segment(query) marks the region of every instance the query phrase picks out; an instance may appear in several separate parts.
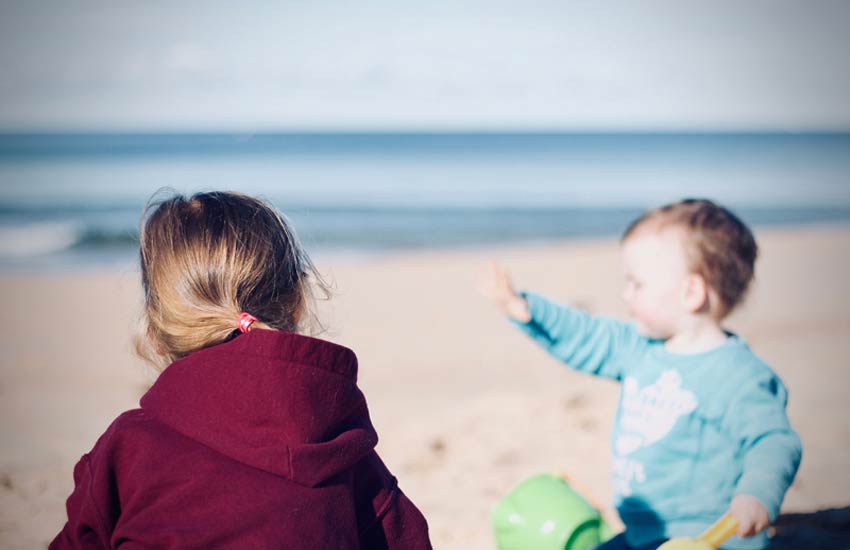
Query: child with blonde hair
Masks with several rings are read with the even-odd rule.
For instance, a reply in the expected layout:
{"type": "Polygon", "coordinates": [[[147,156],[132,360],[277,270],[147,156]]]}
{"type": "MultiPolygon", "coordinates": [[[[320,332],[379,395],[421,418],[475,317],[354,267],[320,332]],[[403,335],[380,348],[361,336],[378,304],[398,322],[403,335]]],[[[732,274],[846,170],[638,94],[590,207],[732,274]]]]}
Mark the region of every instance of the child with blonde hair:
{"type": "Polygon", "coordinates": [[[572,369],[621,382],[621,393],[612,436],[612,466],[616,508],[627,530],[599,548],[607,550],[653,550],[670,537],[696,536],[725,513],[738,521],[738,535],[722,548],[754,550],[767,547],[766,527],[776,518],[785,493],[794,478],[801,458],[801,444],[786,415],[787,390],[777,375],[753,353],[741,337],[722,328],[723,320],[742,300],[753,277],[758,247],[748,227],[728,210],[708,200],[685,200],[649,211],[630,225],[622,239],[621,252],[627,280],[623,297],[635,323],[593,316],[579,309],[559,305],[531,292],[515,292],[506,272],[494,264],[481,288],[523,332],[572,369]]]}
{"type": "Polygon", "coordinates": [[[211,192],[186,197],[177,195],[150,206],[141,233],[141,271],[144,294],[143,326],[138,342],[139,352],[162,371],[137,408],[120,415],[74,469],[75,489],[67,501],[68,520],[49,548],[292,549],[355,548],[430,549],[426,521],[376,454],[377,435],[369,418],[366,402],[357,385],[357,358],[350,349],[301,334],[310,321],[311,287],[326,288],[292,230],[279,213],[258,199],[235,193],[211,192]]]}

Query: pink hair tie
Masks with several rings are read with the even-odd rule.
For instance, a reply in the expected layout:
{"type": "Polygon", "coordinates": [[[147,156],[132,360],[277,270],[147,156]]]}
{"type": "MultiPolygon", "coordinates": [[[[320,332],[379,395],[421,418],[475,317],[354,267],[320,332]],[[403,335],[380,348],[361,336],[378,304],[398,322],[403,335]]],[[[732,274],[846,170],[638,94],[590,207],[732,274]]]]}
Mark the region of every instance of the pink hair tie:
{"type": "Polygon", "coordinates": [[[258,319],[247,312],[242,312],[238,317],[237,322],[237,326],[238,330],[242,333],[248,333],[251,329],[251,325],[258,319]]]}

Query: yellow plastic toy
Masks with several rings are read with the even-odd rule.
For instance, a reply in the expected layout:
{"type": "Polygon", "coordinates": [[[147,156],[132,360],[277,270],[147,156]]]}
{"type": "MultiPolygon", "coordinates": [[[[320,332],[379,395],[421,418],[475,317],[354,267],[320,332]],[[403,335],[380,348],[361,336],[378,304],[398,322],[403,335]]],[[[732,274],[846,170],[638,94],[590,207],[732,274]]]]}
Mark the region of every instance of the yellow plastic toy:
{"type": "Polygon", "coordinates": [[[711,526],[696,539],[682,538],[673,539],[659,546],[658,550],[715,550],[724,542],[735,534],[738,528],[738,521],[731,516],[725,515],[711,526]]]}

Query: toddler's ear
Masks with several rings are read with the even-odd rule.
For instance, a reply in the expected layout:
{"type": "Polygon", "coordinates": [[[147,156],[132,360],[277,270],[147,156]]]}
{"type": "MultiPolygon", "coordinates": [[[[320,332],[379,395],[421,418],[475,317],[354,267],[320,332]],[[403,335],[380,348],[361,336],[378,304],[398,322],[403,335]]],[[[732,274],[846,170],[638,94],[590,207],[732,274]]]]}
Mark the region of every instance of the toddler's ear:
{"type": "Polygon", "coordinates": [[[683,301],[687,310],[692,313],[707,313],[709,310],[709,288],[704,278],[698,274],[693,273],[688,275],[685,285],[683,295],[683,301]]]}

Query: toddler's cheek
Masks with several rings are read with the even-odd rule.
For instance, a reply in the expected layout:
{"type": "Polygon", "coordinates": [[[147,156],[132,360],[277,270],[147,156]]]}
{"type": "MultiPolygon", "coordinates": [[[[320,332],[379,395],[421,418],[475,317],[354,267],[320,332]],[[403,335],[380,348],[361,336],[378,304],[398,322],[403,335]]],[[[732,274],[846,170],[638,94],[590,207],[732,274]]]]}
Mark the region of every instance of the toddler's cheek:
{"type": "Polygon", "coordinates": [[[657,324],[657,320],[649,308],[635,308],[633,311],[633,315],[638,324],[646,329],[650,329],[657,324]]]}

